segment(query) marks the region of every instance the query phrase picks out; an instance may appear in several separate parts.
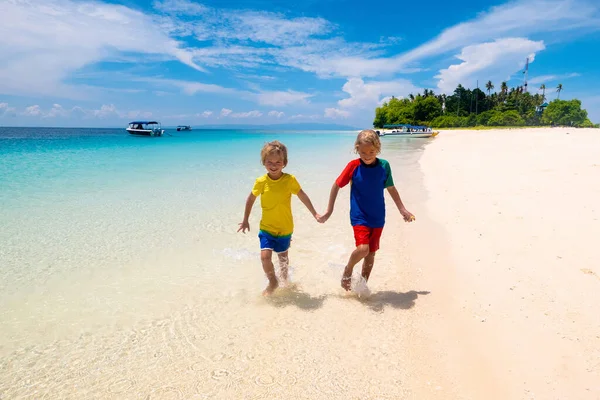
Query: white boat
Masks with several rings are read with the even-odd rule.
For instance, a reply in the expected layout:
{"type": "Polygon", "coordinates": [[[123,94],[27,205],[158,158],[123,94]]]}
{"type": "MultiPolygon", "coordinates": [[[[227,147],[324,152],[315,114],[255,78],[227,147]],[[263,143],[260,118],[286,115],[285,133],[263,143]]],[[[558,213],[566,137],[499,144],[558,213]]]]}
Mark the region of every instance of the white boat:
{"type": "Polygon", "coordinates": [[[176,127],[177,132],[178,131],[190,131],[192,130],[191,126],[187,125],[180,125],[176,127]]]}
{"type": "Polygon", "coordinates": [[[435,137],[439,132],[431,130],[431,127],[423,126],[415,126],[407,124],[397,124],[395,125],[384,125],[383,129],[376,130],[379,136],[398,136],[416,138],[424,138],[435,137]]]}
{"type": "Polygon", "coordinates": [[[159,121],[131,121],[126,129],[129,133],[133,135],[144,136],[163,136],[164,132],[159,121]]]}

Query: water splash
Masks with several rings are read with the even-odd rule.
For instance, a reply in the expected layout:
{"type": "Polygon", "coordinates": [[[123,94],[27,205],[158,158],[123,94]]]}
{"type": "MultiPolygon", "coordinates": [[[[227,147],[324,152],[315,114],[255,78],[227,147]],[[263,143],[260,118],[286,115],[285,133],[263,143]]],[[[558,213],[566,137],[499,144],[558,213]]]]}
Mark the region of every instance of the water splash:
{"type": "Polygon", "coordinates": [[[359,274],[352,277],[351,290],[360,298],[368,298],[371,296],[371,292],[367,285],[367,281],[359,274]]]}

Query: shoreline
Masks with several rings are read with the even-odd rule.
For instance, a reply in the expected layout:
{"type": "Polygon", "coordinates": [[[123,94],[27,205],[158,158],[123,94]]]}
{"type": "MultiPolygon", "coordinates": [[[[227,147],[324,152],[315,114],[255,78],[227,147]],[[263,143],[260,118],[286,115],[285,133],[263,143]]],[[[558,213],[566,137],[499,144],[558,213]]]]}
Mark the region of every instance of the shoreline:
{"type": "Polygon", "coordinates": [[[600,256],[594,253],[594,240],[599,234],[595,205],[600,199],[600,191],[589,184],[600,179],[600,162],[594,161],[600,147],[600,137],[595,129],[531,129],[526,135],[522,130],[474,132],[443,131],[428,145],[419,161],[427,194],[425,205],[428,220],[415,231],[413,255],[416,267],[423,271],[417,282],[432,291],[425,301],[420,303],[418,325],[428,337],[430,352],[437,358],[425,363],[436,366],[435,374],[449,377],[454,386],[455,398],[563,398],[596,399],[600,396],[600,319],[597,315],[600,256]]]}
{"type": "Polygon", "coordinates": [[[440,131],[459,131],[494,130],[529,130],[550,129],[555,130],[564,129],[589,130],[600,129],[600,128],[585,128],[581,127],[557,126],[553,127],[549,126],[476,126],[472,127],[451,127],[441,128],[437,127],[432,129],[436,129],[440,131]]]}

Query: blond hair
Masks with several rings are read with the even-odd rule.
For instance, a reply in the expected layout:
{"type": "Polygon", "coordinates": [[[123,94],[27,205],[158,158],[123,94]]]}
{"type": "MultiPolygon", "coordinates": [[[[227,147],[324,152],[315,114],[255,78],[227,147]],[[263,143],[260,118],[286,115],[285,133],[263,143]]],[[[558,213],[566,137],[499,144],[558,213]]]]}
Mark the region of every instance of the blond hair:
{"type": "Polygon", "coordinates": [[[360,131],[356,139],[354,148],[357,153],[359,145],[364,144],[370,144],[374,146],[378,154],[381,152],[381,143],[378,134],[374,130],[370,129],[367,129],[360,131]]]}
{"type": "Polygon", "coordinates": [[[284,166],[286,166],[288,161],[287,154],[287,150],[286,146],[279,141],[275,140],[267,143],[264,145],[261,151],[261,164],[265,165],[266,158],[271,155],[276,154],[280,155],[283,161],[284,166]]]}

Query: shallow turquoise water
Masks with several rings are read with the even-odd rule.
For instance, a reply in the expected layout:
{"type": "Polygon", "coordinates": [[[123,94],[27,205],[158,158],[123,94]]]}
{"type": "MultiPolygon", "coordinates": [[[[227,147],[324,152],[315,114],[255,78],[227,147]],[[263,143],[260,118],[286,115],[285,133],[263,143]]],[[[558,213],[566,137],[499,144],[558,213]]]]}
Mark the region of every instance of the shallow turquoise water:
{"type": "MultiPolygon", "coordinates": [[[[167,131],[168,135],[160,138],[131,137],[121,129],[0,128],[0,371],[0,380],[18,382],[24,371],[34,380],[46,382],[45,390],[53,397],[79,397],[62,384],[59,368],[50,373],[42,366],[57,360],[83,360],[97,370],[116,349],[122,349],[132,331],[154,332],[155,346],[186,345],[179,336],[162,341],[168,334],[156,325],[168,317],[168,329],[184,324],[185,338],[210,324],[237,338],[236,321],[246,319],[247,330],[259,327],[264,313],[279,312],[256,308],[255,297],[265,282],[259,260],[256,233],[261,210],[255,204],[250,221],[252,233],[245,235],[235,232],[243,214],[244,201],[256,177],[265,173],[259,161],[262,144],[275,138],[288,145],[289,163],[285,171],[295,175],[319,212],[324,212],[330,187],[347,162],[357,156],[351,150],[357,132],[301,132],[206,130],[187,132],[167,131]],[[24,349],[35,351],[23,359],[24,349]],[[32,361],[40,368],[28,368],[32,361]]],[[[296,230],[291,254],[293,278],[315,292],[331,290],[353,244],[348,221],[348,191],[342,191],[334,215],[326,225],[318,225],[295,197],[293,203],[296,230]]],[[[381,157],[389,160],[400,192],[410,194],[419,155],[427,141],[384,137],[381,157]]],[[[33,395],[31,387],[0,386],[9,398],[27,398],[33,395]]],[[[136,357],[126,362],[141,383],[145,365],[136,357]]],[[[94,384],[82,382],[93,398],[102,398],[94,384]]],[[[321,295],[306,298],[308,309],[321,295]]],[[[148,393],[151,388],[140,383],[139,393],[148,393]]],[[[148,346],[127,350],[146,351],[148,346]]],[[[102,383],[113,378],[103,374],[102,383]]]]}

